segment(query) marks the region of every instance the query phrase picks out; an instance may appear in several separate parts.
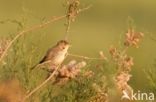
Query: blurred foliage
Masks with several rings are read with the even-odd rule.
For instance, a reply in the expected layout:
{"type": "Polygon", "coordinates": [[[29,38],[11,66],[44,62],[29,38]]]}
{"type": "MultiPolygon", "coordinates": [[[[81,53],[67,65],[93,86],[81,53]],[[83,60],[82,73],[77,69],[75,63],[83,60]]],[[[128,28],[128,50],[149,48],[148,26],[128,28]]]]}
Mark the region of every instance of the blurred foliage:
{"type": "Polygon", "coordinates": [[[148,86],[150,91],[154,92],[156,95],[156,73],[155,75],[156,71],[156,60],[155,60],[153,65],[152,65],[147,69],[145,71],[148,81],[148,86]]]}
{"type": "MultiPolygon", "coordinates": [[[[91,1],[84,0],[81,4],[83,8],[88,4],[93,4],[93,7],[87,11],[83,12],[78,18],[74,24],[72,24],[70,33],[69,38],[72,45],[70,52],[88,56],[97,56],[97,52],[103,50],[109,56],[107,52],[111,44],[115,43],[119,48],[123,46],[121,43],[124,34],[127,29],[127,18],[132,17],[137,27],[140,31],[145,32],[145,37],[141,46],[136,50],[132,48],[127,52],[134,56],[135,64],[132,70],[133,77],[129,83],[135,90],[139,90],[143,89],[149,91],[149,90],[156,93],[156,66],[146,66],[148,65],[152,65],[153,60],[156,58],[155,49],[156,51],[156,43],[150,38],[154,39],[156,38],[155,23],[156,25],[155,17],[156,1],[154,0],[149,1],[145,0],[135,0],[137,1],[129,0],[122,0],[118,1],[108,0],[103,1],[101,0],[89,0],[91,1]],[[145,70],[145,73],[141,73],[145,70]],[[120,41],[117,43],[115,42],[120,41]]],[[[4,59],[3,64],[0,65],[0,81],[11,79],[18,79],[21,85],[24,89],[25,94],[30,91],[34,88],[46,78],[48,73],[42,70],[37,69],[31,73],[29,68],[30,68],[36,64],[42,57],[47,49],[64,36],[65,30],[64,23],[65,25],[65,20],[62,20],[43,29],[37,30],[39,31],[29,32],[27,35],[23,36],[15,42],[9,51],[7,57],[4,59]]],[[[90,70],[94,72],[94,76],[90,78],[87,78],[81,75],[77,79],[69,81],[68,83],[63,86],[53,85],[49,83],[44,87],[32,96],[29,101],[32,102],[85,102],[98,94],[97,90],[93,87],[96,83],[99,88],[105,92],[108,86],[108,94],[114,96],[111,100],[113,102],[117,100],[117,96],[115,92],[115,87],[113,83],[114,74],[116,73],[115,65],[111,63],[102,62],[98,61],[87,61],[87,66],[83,70],[90,70]]],[[[53,16],[62,15],[65,13],[65,7],[63,6],[64,2],[59,0],[16,0],[12,1],[8,0],[0,0],[0,37],[6,37],[11,39],[20,31],[35,24],[40,24],[53,16]]],[[[69,58],[67,61],[71,59],[69,58]]]]}

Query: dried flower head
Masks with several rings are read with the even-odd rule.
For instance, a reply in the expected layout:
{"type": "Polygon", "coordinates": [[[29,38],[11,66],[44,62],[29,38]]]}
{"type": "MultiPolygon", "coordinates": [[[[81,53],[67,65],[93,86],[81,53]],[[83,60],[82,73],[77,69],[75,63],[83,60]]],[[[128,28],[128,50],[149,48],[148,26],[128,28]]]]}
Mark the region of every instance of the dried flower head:
{"type": "Polygon", "coordinates": [[[68,0],[68,2],[67,2],[69,6],[68,9],[68,17],[67,15],[68,19],[69,20],[70,20],[74,22],[76,17],[78,13],[80,2],[79,0],[68,0]]]}
{"type": "Polygon", "coordinates": [[[113,60],[117,61],[120,57],[120,51],[116,50],[118,49],[112,46],[111,47],[109,50],[109,54],[110,53],[113,59],[113,60]]]}
{"type": "Polygon", "coordinates": [[[130,71],[133,65],[134,65],[133,58],[131,57],[129,57],[126,55],[123,60],[122,63],[122,68],[125,70],[130,71]]]}
{"type": "Polygon", "coordinates": [[[82,75],[88,78],[92,77],[94,74],[94,72],[92,71],[87,71],[82,75]]]}
{"type": "Polygon", "coordinates": [[[139,32],[135,32],[134,29],[128,29],[128,32],[126,34],[126,39],[124,45],[129,47],[130,46],[135,46],[137,49],[139,47],[138,44],[140,41],[140,39],[145,35],[143,33],[139,32]]]}
{"type": "Polygon", "coordinates": [[[127,73],[123,72],[122,72],[117,75],[115,81],[116,79],[116,84],[118,89],[122,91],[123,90],[124,90],[128,87],[129,87],[128,83],[127,83],[130,79],[131,75],[127,73]]]}
{"type": "Polygon", "coordinates": [[[100,51],[99,54],[102,59],[107,60],[107,58],[103,52],[104,51],[100,51]]]}
{"type": "Polygon", "coordinates": [[[113,47],[111,47],[109,51],[113,59],[117,65],[117,68],[118,66],[119,70],[126,71],[130,71],[132,66],[134,65],[133,60],[133,58],[128,56],[127,55],[125,52],[126,51],[118,51],[117,48],[113,47]]]}
{"type": "Polygon", "coordinates": [[[117,74],[115,77],[115,83],[117,87],[117,88],[122,95],[124,91],[125,93],[126,91],[127,95],[131,95],[132,89],[130,86],[129,84],[128,86],[128,81],[130,80],[131,76],[129,73],[130,72],[133,65],[134,65],[133,60],[133,58],[128,56],[126,53],[126,49],[122,50],[124,51],[119,51],[114,47],[113,46],[110,50],[110,53],[117,66],[118,69],[117,74]]]}
{"type": "Polygon", "coordinates": [[[81,71],[81,67],[82,69],[85,65],[86,67],[86,62],[82,61],[83,62],[78,62],[78,63],[74,60],[70,61],[67,65],[61,66],[63,67],[58,70],[58,74],[57,74],[55,83],[63,84],[69,80],[69,79],[73,79],[77,77],[80,73],[81,71]]]}

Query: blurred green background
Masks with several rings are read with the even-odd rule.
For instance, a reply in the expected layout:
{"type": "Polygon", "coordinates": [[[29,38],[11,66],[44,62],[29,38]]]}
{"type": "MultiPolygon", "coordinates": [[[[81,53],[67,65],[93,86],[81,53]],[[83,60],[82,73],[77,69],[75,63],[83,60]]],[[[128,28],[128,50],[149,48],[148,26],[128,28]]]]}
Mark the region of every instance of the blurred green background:
{"type": "MultiPolygon", "coordinates": [[[[122,42],[124,38],[124,34],[126,33],[128,26],[128,19],[129,17],[133,19],[135,24],[136,30],[144,33],[145,36],[141,43],[140,47],[138,49],[132,48],[128,51],[130,56],[134,57],[134,61],[135,65],[132,70],[132,74],[133,76],[130,82],[131,86],[136,89],[139,90],[145,89],[148,90],[148,86],[146,85],[147,81],[146,77],[144,73],[144,69],[148,69],[153,64],[156,57],[156,42],[150,38],[156,39],[156,28],[155,30],[156,24],[156,1],[154,0],[94,0],[81,0],[81,6],[82,8],[92,3],[93,7],[81,13],[76,20],[71,26],[69,38],[70,42],[72,46],[70,50],[71,53],[93,57],[98,57],[98,52],[102,50],[109,57],[108,51],[110,46],[113,45],[120,47],[120,42],[122,42]]],[[[30,27],[36,24],[41,24],[41,22],[49,19],[54,16],[59,16],[64,15],[66,10],[64,6],[63,7],[64,1],[62,0],[0,0],[0,21],[15,20],[21,22],[24,24],[23,28],[18,29],[19,25],[16,23],[10,22],[6,22],[0,25],[0,35],[1,37],[5,36],[14,35],[20,30],[30,27]]],[[[65,25],[66,20],[64,19],[53,23],[43,29],[41,29],[28,33],[25,37],[30,44],[35,44],[38,49],[38,53],[43,55],[47,49],[53,45],[59,40],[63,38],[65,34],[65,25]]]]}

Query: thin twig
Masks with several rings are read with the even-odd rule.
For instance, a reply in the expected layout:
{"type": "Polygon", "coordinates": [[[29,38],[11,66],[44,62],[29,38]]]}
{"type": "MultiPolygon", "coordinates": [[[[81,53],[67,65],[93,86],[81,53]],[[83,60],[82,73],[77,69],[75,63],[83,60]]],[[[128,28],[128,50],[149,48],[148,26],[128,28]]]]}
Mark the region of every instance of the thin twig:
{"type": "Polygon", "coordinates": [[[88,60],[106,60],[103,58],[93,58],[84,56],[73,54],[68,53],[69,57],[70,56],[76,57],[88,60]]]}
{"type": "Polygon", "coordinates": [[[10,41],[10,42],[3,53],[0,58],[0,63],[6,55],[9,49],[12,45],[20,36],[24,35],[24,34],[37,29],[42,28],[48,25],[49,24],[54,23],[52,22],[60,20],[66,17],[68,15],[64,15],[62,16],[56,17],[44,23],[39,25],[35,25],[27,29],[20,32],[14,37],[12,41],[10,41]]]}
{"type": "Polygon", "coordinates": [[[43,82],[34,89],[27,95],[25,96],[21,102],[25,102],[26,100],[27,99],[34,93],[42,87],[49,81],[51,80],[49,79],[53,79],[51,78],[55,75],[61,64],[57,66],[57,67],[49,77],[43,82]]]}
{"type": "MultiPolygon", "coordinates": [[[[28,98],[34,93],[47,83],[55,74],[60,66],[59,64],[58,66],[50,76],[42,83],[33,90],[27,95],[23,98],[22,102],[26,102],[24,101],[28,98]]],[[[84,56],[77,55],[73,54],[68,54],[66,57],[69,55],[70,56],[77,57],[89,60],[104,60],[106,59],[100,58],[92,58],[84,56]]],[[[44,63],[48,63],[51,61],[48,61],[44,63]]]]}
{"type": "Polygon", "coordinates": [[[126,47],[122,50],[121,55],[124,56],[125,55],[129,47],[126,47]]]}
{"type": "MultiPolygon", "coordinates": [[[[62,16],[56,17],[52,19],[47,21],[48,22],[42,23],[44,24],[35,25],[29,28],[18,33],[17,34],[13,39],[11,42],[10,40],[10,42],[0,57],[0,64],[5,56],[6,56],[9,49],[16,40],[20,37],[26,33],[31,32],[29,31],[33,31],[37,29],[42,28],[54,22],[55,21],[61,20],[62,19],[68,16],[69,15],[64,15],[62,16]]],[[[79,10],[78,13],[79,13],[86,10],[90,8],[92,6],[89,6],[85,8],[79,10]]]]}
{"type": "MultiPolygon", "coordinates": [[[[63,39],[68,40],[69,32],[71,24],[73,18],[72,18],[68,15],[70,15],[70,12],[67,12],[67,24],[65,38],[63,39]]],[[[77,16],[80,12],[87,10],[93,6],[91,5],[90,5],[86,7],[78,10],[79,11],[74,11],[77,12],[77,16]]],[[[75,18],[74,17],[74,19],[75,19],[75,18]]]]}
{"type": "Polygon", "coordinates": [[[86,7],[78,10],[78,14],[79,13],[86,10],[90,9],[93,5],[90,5],[86,7]]]}
{"type": "MultiPolygon", "coordinates": [[[[50,76],[42,83],[33,90],[27,95],[23,98],[22,102],[26,102],[24,101],[29,98],[29,97],[43,86],[54,76],[58,69],[59,69],[60,65],[58,65],[58,66],[50,76]]],[[[77,57],[89,60],[105,60],[102,58],[92,58],[84,56],[77,55],[73,54],[67,54],[70,56],[77,57]]],[[[48,60],[47,64],[49,62],[48,60]]],[[[66,57],[67,57],[67,56],[66,55],[66,57]]]]}
{"type": "MultiPolygon", "coordinates": [[[[26,33],[40,28],[44,27],[49,24],[53,22],[64,18],[68,16],[66,15],[62,16],[61,16],[48,21],[47,22],[43,24],[37,25],[34,26],[29,28],[26,30],[19,32],[9,44],[5,50],[0,58],[0,63],[2,60],[5,56],[7,52],[11,46],[18,38],[26,33]]],[[[50,81],[50,80],[55,74],[59,68],[61,64],[57,66],[57,67],[53,72],[47,79],[34,89],[27,95],[23,98],[22,102],[25,102],[26,100],[27,99],[34,93],[42,87],[49,81],[50,81]]],[[[81,12],[90,8],[91,7],[86,7],[88,8],[81,9],[77,12],[81,12]]],[[[69,30],[69,27],[68,28],[69,30]]]]}
{"type": "Polygon", "coordinates": [[[68,40],[69,30],[70,30],[71,20],[69,18],[68,21],[66,31],[65,40],[68,40]]]}

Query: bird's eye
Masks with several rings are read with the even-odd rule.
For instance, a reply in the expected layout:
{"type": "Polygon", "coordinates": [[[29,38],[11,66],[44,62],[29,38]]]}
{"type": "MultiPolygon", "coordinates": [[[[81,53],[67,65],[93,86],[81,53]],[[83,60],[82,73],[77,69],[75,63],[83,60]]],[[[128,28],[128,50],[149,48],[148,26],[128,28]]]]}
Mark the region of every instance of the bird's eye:
{"type": "Polygon", "coordinates": [[[65,47],[62,47],[62,49],[65,49],[65,47]]]}

